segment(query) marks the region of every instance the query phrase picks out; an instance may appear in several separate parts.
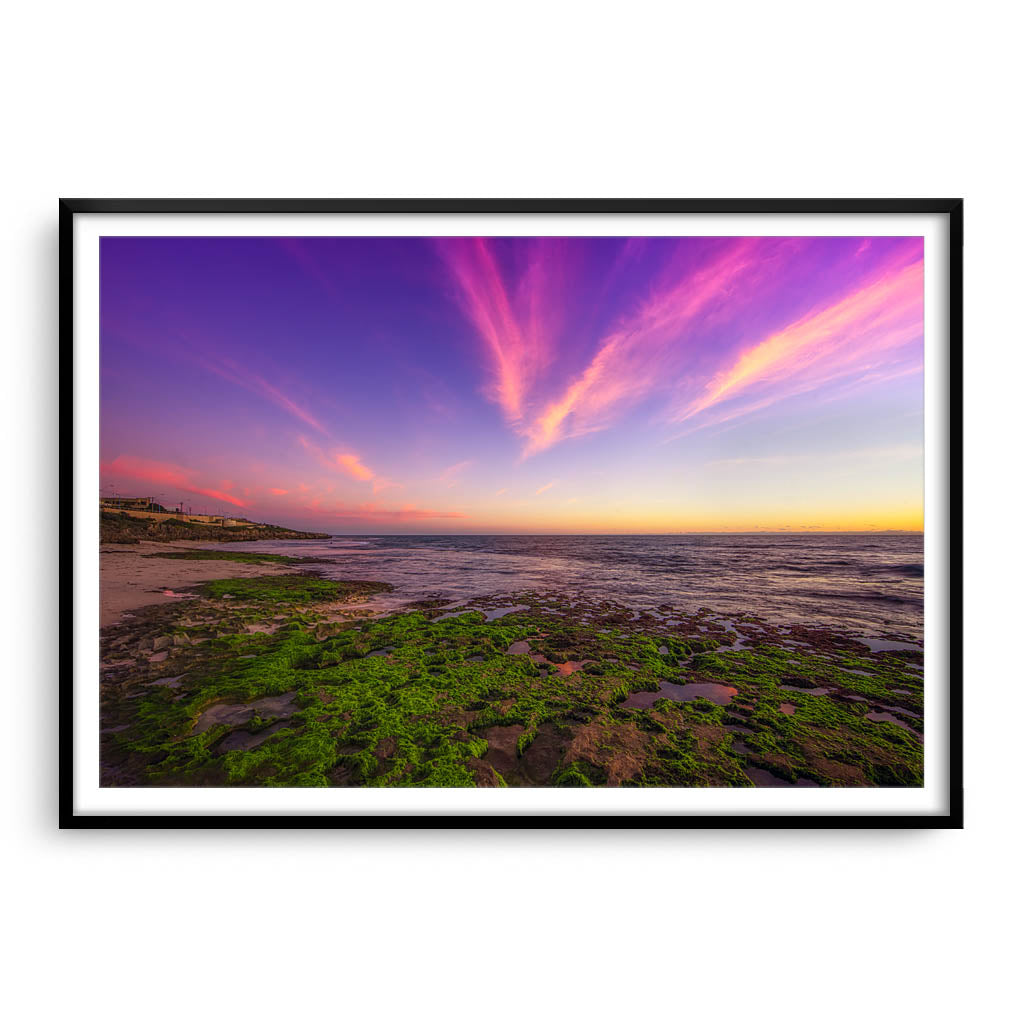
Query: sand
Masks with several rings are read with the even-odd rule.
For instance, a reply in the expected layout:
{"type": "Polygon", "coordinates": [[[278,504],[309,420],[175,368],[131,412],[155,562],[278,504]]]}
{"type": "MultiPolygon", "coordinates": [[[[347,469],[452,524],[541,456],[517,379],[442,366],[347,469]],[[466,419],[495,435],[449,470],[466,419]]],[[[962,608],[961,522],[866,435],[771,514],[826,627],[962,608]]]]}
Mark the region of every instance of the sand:
{"type": "MultiPolygon", "coordinates": [[[[220,547],[208,544],[202,545],[186,541],[165,543],[144,541],[136,545],[103,544],[100,553],[100,627],[106,627],[117,621],[122,614],[144,606],[182,600],[177,594],[180,589],[213,579],[272,575],[292,573],[296,571],[293,567],[273,564],[249,564],[226,561],[194,561],[142,557],[155,552],[177,548],[220,547]]],[[[229,551],[233,545],[223,545],[229,551]]]]}

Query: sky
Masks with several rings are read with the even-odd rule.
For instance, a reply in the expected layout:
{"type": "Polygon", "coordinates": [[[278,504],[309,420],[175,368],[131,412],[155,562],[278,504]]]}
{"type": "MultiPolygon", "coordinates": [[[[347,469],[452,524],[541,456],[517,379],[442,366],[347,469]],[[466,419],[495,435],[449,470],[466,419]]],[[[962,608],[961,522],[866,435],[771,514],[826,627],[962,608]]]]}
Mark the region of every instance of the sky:
{"type": "Polygon", "coordinates": [[[163,504],[338,534],[567,533],[920,530],[923,522],[923,244],[919,237],[443,237],[106,237],[101,240],[101,494],[152,495],[163,504]]]}

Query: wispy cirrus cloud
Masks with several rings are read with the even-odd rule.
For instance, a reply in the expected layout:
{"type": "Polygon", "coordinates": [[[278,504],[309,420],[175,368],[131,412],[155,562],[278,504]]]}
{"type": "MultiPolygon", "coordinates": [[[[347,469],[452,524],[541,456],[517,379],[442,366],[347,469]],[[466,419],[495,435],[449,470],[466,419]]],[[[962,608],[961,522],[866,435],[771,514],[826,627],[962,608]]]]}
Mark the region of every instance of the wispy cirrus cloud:
{"type": "MultiPolygon", "coordinates": [[[[715,423],[757,411],[786,398],[814,390],[851,375],[871,375],[877,378],[901,371],[898,350],[919,339],[923,328],[923,262],[919,254],[909,260],[904,252],[840,298],[819,306],[793,322],[750,346],[705,384],[703,391],[675,412],[671,419],[684,422],[724,404],[729,408],[711,420],[715,423]]],[[[916,346],[905,355],[915,368],[920,356],[916,346]]]]}
{"type": "Polygon", "coordinates": [[[315,501],[306,506],[306,511],[334,520],[357,521],[369,523],[397,523],[421,520],[440,519],[467,518],[465,513],[451,510],[445,511],[423,508],[410,504],[397,507],[385,507],[374,503],[346,504],[341,503],[327,504],[319,501],[315,501]]]}
{"type": "Polygon", "coordinates": [[[454,487],[461,475],[473,465],[474,460],[464,460],[446,467],[440,474],[438,480],[450,487],[454,487]]]}
{"type": "Polygon", "coordinates": [[[122,478],[175,488],[189,493],[203,496],[241,508],[248,507],[243,501],[225,491],[206,487],[197,482],[195,471],[175,464],[157,461],[129,455],[119,455],[111,461],[101,464],[101,472],[122,478]]]}
{"type": "MultiPolygon", "coordinates": [[[[447,239],[439,246],[459,293],[460,305],[484,344],[489,370],[488,396],[502,408],[508,425],[525,440],[523,458],[535,454],[560,441],[605,428],[622,412],[673,381],[668,369],[679,361],[678,342],[691,324],[722,300],[756,262],[759,239],[725,239],[706,263],[699,266],[667,264],[653,290],[635,311],[582,347],[592,353],[573,377],[560,385],[544,373],[554,361],[565,316],[565,297],[553,288],[554,240],[533,240],[525,250],[524,267],[517,281],[502,271],[493,239],[447,239]]],[[[606,284],[616,279],[644,245],[630,239],[610,268],[606,284]]]]}
{"type": "Polygon", "coordinates": [[[552,488],[557,484],[558,480],[553,480],[539,487],[534,493],[539,496],[552,488]]]}
{"type": "Polygon", "coordinates": [[[481,238],[447,238],[438,240],[438,249],[457,287],[459,303],[485,345],[489,366],[488,397],[499,405],[509,423],[518,424],[526,414],[531,389],[551,360],[559,315],[559,305],[555,294],[562,269],[559,239],[536,239],[527,252],[525,262],[515,280],[502,272],[494,239],[481,238]]]}
{"type": "Polygon", "coordinates": [[[327,428],[310,412],[258,374],[223,356],[204,355],[195,356],[197,362],[208,371],[271,402],[325,436],[329,434],[327,428]]]}
{"type": "Polygon", "coordinates": [[[544,255],[533,240],[519,247],[519,262],[499,258],[503,251],[490,239],[444,239],[440,249],[458,289],[459,303],[484,344],[489,376],[487,395],[502,408],[508,426],[524,440],[520,458],[530,457],[566,440],[607,429],[643,403],[661,402],[661,423],[694,419],[695,427],[751,414],[788,397],[831,387],[837,378],[851,373],[892,374],[893,352],[921,335],[920,241],[916,239],[869,239],[825,245],[813,238],[711,238],[696,251],[691,240],[660,248],[635,239],[623,246],[606,277],[604,295],[638,258],[663,260],[643,301],[587,342],[587,325],[574,322],[569,349],[560,326],[566,315],[558,294],[541,284],[544,255]],[[786,327],[757,336],[758,318],[768,326],[782,315],[796,316],[786,327]]]}
{"type": "Polygon", "coordinates": [[[688,328],[717,301],[726,296],[753,263],[758,239],[739,239],[726,245],[717,257],[699,269],[674,279],[668,278],[635,313],[602,338],[590,362],[573,382],[523,430],[529,439],[523,456],[535,454],[566,438],[579,436],[607,427],[611,419],[645,397],[674,383],[672,370],[679,361],[679,347],[688,328]]]}

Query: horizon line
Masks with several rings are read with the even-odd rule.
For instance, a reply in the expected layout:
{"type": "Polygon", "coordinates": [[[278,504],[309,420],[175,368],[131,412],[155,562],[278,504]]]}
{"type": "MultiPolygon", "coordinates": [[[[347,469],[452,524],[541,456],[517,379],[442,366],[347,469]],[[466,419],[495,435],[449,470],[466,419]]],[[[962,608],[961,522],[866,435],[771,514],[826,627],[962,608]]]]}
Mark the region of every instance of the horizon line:
{"type": "Polygon", "coordinates": [[[923,535],[924,530],[893,529],[840,530],[731,530],[703,531],[697,530],[661,532],[584,532],[552,531],[533,533],[509,531],[492,532],[400,533],[371,532],[365,533],[330,533],[326,531],[303,531],[328,533],[332,537],[420,537],[505,536],[646,536],[654,537],[671,536],[726,536],[779,534],[794,535],[822,535],[855,534],[859,535],[904,534],[923,535]]]}

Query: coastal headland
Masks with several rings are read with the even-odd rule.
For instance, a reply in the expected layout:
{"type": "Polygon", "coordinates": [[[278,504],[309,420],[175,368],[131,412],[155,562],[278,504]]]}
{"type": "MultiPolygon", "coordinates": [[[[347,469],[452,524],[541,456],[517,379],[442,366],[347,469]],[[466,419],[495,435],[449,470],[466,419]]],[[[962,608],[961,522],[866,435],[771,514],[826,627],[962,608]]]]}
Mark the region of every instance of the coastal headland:
{"type": "Polygon", "coordinates": [[[912,638],[894,633],[867,641],[837,629],[772,624],[752,613],[728,618],[709,608],[681,609],[665,605],[640,611],[551,593],[498,594],[454,607],[441,595],[385,614],[374,601],[391,587],[378,581],[326,579],[310,560],[212,547],[149,543],[102,547],[101,712],[101,781],[106,786],[915,786],[923,784],[922,652],[912,638]]]}

